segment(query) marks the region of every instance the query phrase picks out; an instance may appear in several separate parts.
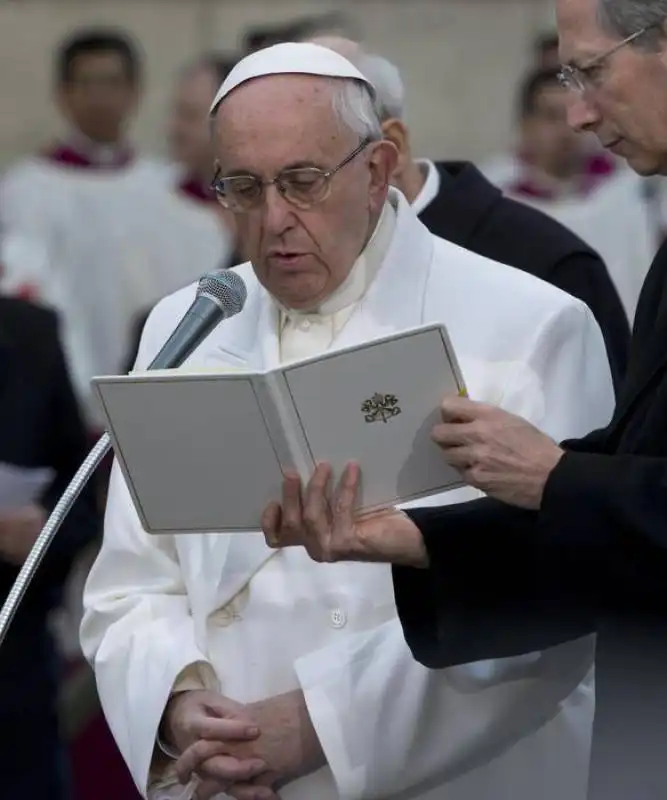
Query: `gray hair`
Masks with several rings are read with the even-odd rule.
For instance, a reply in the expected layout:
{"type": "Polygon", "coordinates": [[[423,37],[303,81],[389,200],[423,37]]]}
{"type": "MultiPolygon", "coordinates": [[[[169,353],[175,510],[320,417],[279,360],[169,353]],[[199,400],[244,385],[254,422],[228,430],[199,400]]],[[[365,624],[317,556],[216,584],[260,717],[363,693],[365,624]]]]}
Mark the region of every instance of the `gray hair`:
{"type": "Polygon", "coordinates": [[[368,53],[360,51],[349,59],[357,68],[375,87],[376,95],[375,107],[381,122],[391,118],[403,120],[405,116],[405,89],[399,69],[387,59],[376,54],[368,53]]]}
{"type": "Polygon", "coordinates": [[[381,140],[383,136],[380,119],[371,94],[366,85],[357,80],[349,80],[331,79],[336,82],[333,98],[333,109],[340,122],[362,138],[368,138],[372,140],[381,140]]]}
{"type": "Polygon", "coordinates": [[[648,29],[645,35],[639,37],[633,44],[640,48],[651,51],[658,50],[664,42],[665,36],[663,25],[667,17],[667,0],[598,0],[598,18],[601,28],[607,33],[620,39],[624,39],[643,29],[648,29]]]}

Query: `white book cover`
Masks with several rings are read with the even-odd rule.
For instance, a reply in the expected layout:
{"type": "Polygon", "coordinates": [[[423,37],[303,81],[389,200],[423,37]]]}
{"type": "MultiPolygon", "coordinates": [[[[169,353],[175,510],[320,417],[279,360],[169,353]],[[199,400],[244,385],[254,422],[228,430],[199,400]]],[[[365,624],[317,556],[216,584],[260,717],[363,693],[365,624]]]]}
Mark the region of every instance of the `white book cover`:
{"type": "Polygon", "coordinates": [[[337,479],[349,461],[358,461],[363,476],[358,508],[360,514],[460,487],[462,478],[445,461],[429,434],[439,419],[439,405],[444,394],[465,393],[465,385],[445,327],[439,324],[430,324],[258,373],[244,370],[193,372],[170,370],[98,377],[91,382],[100,402],[114,450],[144,529],[150,533],[258,531],[263,508],[271,501],[280,500],[283,470],[296,469],[306,483],[318,462],[329,461],[337,479]]]}

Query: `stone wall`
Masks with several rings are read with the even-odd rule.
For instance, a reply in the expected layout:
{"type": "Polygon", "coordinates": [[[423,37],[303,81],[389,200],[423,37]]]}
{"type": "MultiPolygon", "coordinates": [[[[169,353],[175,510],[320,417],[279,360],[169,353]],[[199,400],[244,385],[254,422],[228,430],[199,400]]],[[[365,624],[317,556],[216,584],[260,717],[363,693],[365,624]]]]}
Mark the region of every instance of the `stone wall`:
{"type": "Polygon", "coordinates": [[[511,139],[514,83],[528,59],[530,42],[535,33],[551,21],[549,0],[5,0],[0,0],[0,96],[4,113],[0,117],[0,165],[37,146],[58,130],[59,121],[51,100],[51,64],[53,49],[60,38],[79,25],[109,23],[127,28],[143,45],[148,70],[145,100],[134,131],[141,146],[162,152],[162,123],[169,99],[171,80],[179,64],[206,48],[233,49],[246,25],[338,10],[345,12],[370,45],[392,58],[402,68],[408,91],[409,113],[416,151],[434,157],[480,157],[504,149],[511,139]]]}

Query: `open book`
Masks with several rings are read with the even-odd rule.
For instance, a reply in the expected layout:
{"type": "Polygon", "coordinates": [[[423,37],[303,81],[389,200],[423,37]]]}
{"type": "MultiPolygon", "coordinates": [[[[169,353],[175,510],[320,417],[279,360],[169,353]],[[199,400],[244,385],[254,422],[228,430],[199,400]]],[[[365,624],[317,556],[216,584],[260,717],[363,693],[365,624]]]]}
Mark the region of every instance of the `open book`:
{"type": "Polygon", "coordinates": [[[262,372],[238,370],[190,373],[181,369],[94,378],[92,384],[101,404],[117,458],[142,523],[148,533],[234,531],[259,531],[262,511],[270,501],[280,501],[283,469],[297,470],[306,485],[318,461],[329,461],[337,479],[350,460],[361,466],[362,484],[358,506],[360,514],[462,486],[460,475],[448,465],[429,435],[439,419],[439,404],[445,393],[465,393],[465,386],[445,327],[431,324],[262,372]]]}

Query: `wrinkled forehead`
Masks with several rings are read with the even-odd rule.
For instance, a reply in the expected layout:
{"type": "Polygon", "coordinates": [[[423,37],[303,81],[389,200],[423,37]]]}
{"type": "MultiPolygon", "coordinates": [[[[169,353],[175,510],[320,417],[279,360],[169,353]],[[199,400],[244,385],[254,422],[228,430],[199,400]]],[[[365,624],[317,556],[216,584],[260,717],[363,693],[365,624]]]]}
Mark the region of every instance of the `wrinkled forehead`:
{"type": "Polygon", "coordinates": [[[221,163],[240,159],[243,163],[268,161],[280,152],[288,164],[294,159],[312,159],[319,151],[323,157],[330,151],[335,152],[337,144],[347,133],[353,143],[353,134],[341,126],[334,110],[334,100],[337,80],[317,76],[295,75],[276,75],[253,79],[239,86],[223,102],[215,114],[214,129],[216,155],[221,163]]]}

